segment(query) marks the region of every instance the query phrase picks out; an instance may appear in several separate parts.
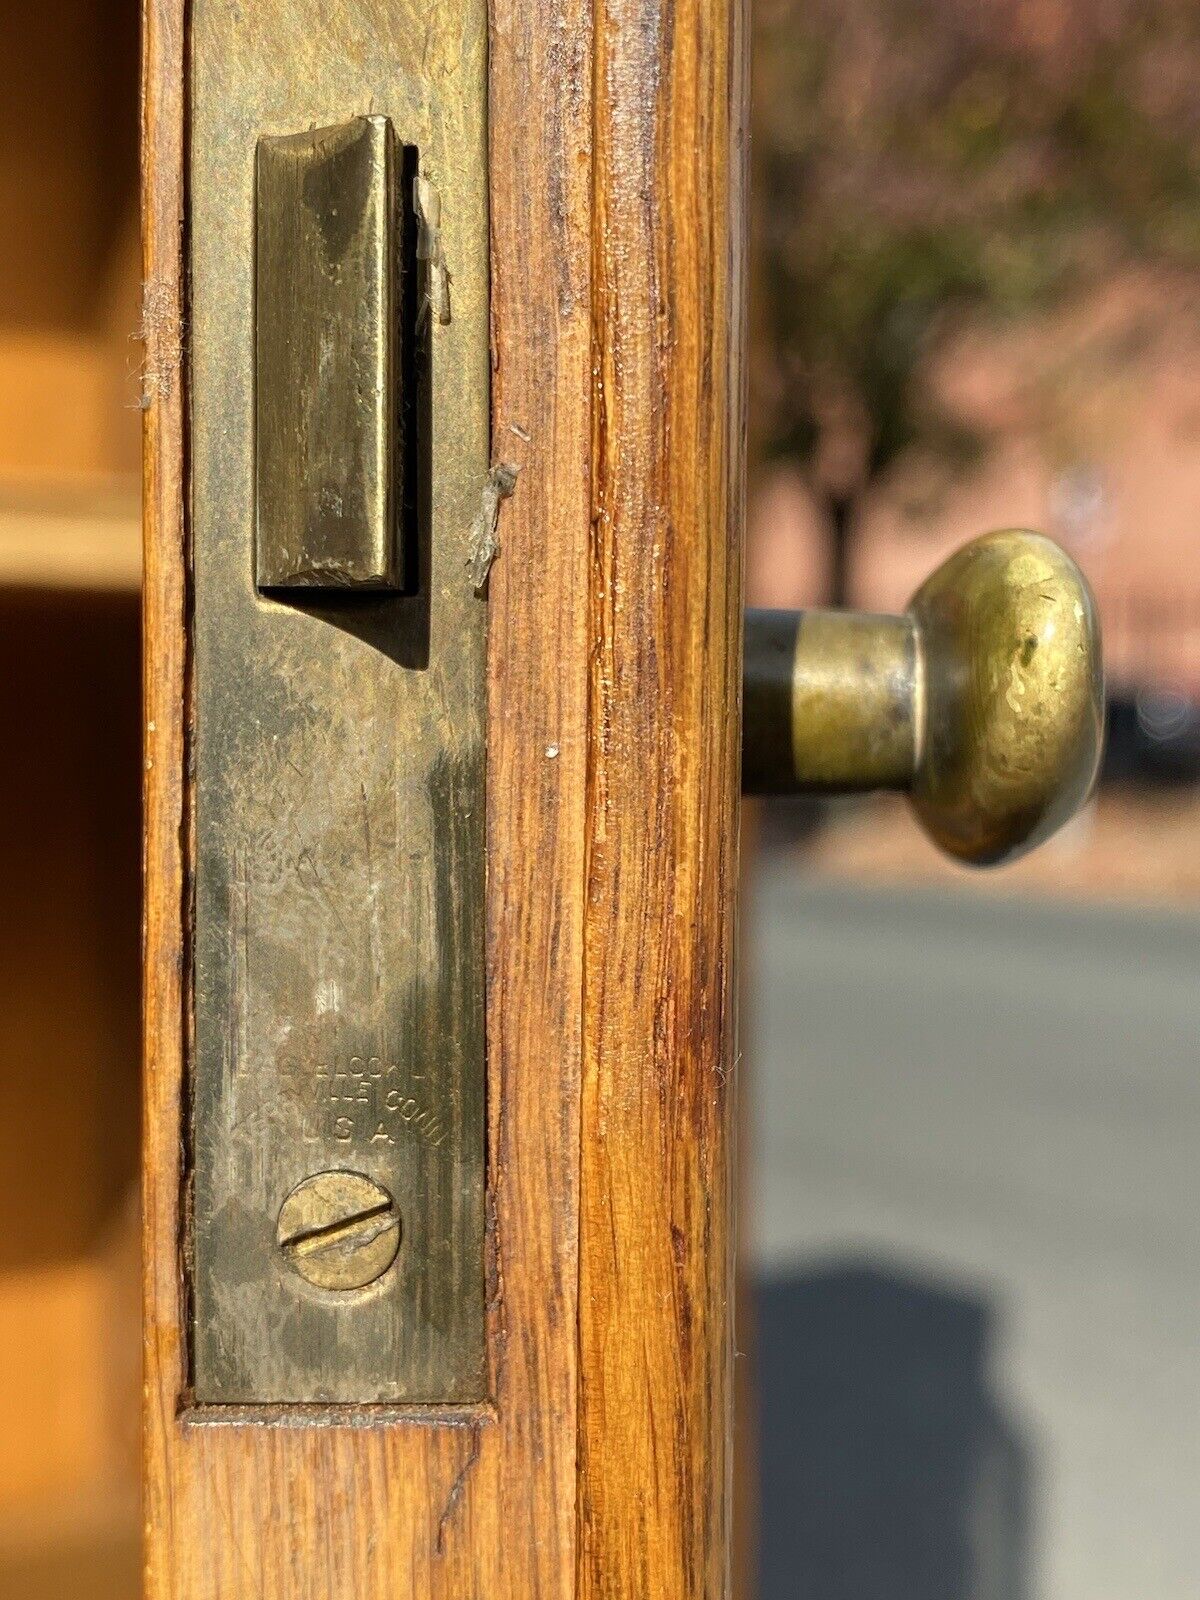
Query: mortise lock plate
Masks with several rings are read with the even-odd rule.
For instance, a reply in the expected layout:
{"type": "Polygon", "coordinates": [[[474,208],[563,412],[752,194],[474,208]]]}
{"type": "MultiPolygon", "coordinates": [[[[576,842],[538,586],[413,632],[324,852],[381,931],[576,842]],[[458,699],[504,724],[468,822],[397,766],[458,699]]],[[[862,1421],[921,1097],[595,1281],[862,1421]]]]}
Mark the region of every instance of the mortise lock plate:
{"type": "Polygon", "coordinates": [[[486,167],[486,6],[483,0],[436,0],[418,30],[387,0],[266,0],[251,8],[193,0],[190,146],[190,490],[194,609],[194,858],[189,1271],[192,1393],[196,1403],[470,1403],[486,1396],[484,1296],[484,604],[468,565],[489,464],[486,167]]]}

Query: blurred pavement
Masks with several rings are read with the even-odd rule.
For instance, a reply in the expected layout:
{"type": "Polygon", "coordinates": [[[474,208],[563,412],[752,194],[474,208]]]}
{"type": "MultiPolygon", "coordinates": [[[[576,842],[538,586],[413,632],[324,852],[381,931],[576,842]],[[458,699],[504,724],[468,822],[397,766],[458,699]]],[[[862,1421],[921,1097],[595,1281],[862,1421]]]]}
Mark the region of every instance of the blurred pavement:
{"type": "Polygon", "coordinates": [[[761,861],[745,916],[745,1047],[754,1105],[745,1232],[760,1273],[757,1319],[763,1468],[764,1600],[1197,1600],[1200,1578],[1200,916],[958,892],[869,888],[805,878],[791,860],[761,861]]]}

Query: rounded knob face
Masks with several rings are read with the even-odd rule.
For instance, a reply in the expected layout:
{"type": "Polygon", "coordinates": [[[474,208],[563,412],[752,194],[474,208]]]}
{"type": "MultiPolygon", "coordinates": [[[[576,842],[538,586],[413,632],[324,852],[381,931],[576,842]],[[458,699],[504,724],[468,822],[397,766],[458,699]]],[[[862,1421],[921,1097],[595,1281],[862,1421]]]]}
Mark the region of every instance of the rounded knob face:
{"type": "Polygon", "coordinates": [[[908,606],[917,628],[919,665],[918,750],[911,796],[923,827],[940,847],[965,862],[982,865],[1015,858],[1054,832],[1085,800],[1095,779],[1103,741],[1103,688],[1098,617],[1088,582],[1070,557],[1049,539],[1027,530],[1007,530],[982,536],[956,553],[924,583],[908,606]]]}

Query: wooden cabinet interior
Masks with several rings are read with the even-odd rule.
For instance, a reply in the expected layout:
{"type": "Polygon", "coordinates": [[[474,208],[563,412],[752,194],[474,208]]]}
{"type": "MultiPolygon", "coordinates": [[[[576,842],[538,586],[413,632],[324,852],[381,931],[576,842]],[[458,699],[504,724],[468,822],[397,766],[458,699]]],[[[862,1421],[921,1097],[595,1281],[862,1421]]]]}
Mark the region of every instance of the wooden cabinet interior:
{"type": "Polygon", "coordinates": [[[0,209],[7,243],[0,255],[0,735],[6,763],[0,808],[0,1066],[8,1091],[0,1132],[0,1439],[0,1600],[72,1594],[79,1600],[133,1600],[139,1573],[137,1487],[138,1299],[137,1235],[139,815],[139,408],[137,154],[137,0],[12,0],[0,9],[0,58],[10,64],[0,105],[0,209]]]}
{"type": "Polygon", "coordinates": [[[11,64],[0,103],[0,214],[5,220],[6,248],[0,252],[0,582],[99,588],[137,585],[140,368],[137,155],[137,0],[66,0],[50,7],[33,0],[12,0],[0,10],[0,58],[11,64]]]}

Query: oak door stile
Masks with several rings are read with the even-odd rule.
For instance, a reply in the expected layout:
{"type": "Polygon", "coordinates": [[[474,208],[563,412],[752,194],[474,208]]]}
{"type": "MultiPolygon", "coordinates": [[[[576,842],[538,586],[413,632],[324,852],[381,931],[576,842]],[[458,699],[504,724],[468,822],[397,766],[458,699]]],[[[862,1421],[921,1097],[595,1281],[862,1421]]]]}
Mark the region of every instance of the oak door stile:
{"type": "MultiPolygon", "coordinates": [[[[187,345],[182,248],[188,225],[183,145],[187,10],[183,0],[147,0],[144,33],[143,161],[146,361],[146,866],[144,1186],[144,1486],[147,1596],[152,1600],[386,1600],[408,1590],[430,1596],[569,1597],[575,1585],[576,1246],[586,689],[585,617],[574,601],[586,585],[589,423],[587,100],[562,105],[555,62],[561,49],[587,63],[586,16],[498,4],[492,12],[490,139],[527,177],[492,196],[491,285],[494,340],[506,354],[493,377],[492,430],[524,481],[503,509],[504,557],[490,578],[488,761],[494,789],[507,799],[488,810],[488,1399],[481,1406],[406,1412],[383,1408],[193,1408],[188,1387],[186,1246],[190,845],[186,747],[191,713],[187,627],[186,426],[187,345]],[[537,1538],[513,1538],[513,1527],[537,1528],[537,1538]]],[[[380,26],[421,28],[418,11],[377,0],[380,26]]],[[[290,27],[285,0],[255,10],[263,34],[290,27]]]]}
{"type": "MultiPolygon", "coordinates": [[[[741,588],[744,27],[741,0],[492,0],[489,16],[490,465],[508,467],[487,597],[485,1398],[456,1406],[196,1406],[189,1382],[193,836],[189,778],[196,697],[190,636],[189,417],[191,349],[184,265],[190,219],[184,141],[190,5],[185,0],[144,0],[146,850],[144,1192],[144,1497],[147,1600],[476,1600],[721,1600],[728,1591],[731,1356],[731,1152],[741,588]]],[[[355,0],[373,28],[424,28],[415,0],[355,0]]],[[[262,0],[253,25],[280,38],[298,24],[290,0],[262,0]]],[[[306,5],[314,74],[330,54],[328,32],[306,5]]]]}

